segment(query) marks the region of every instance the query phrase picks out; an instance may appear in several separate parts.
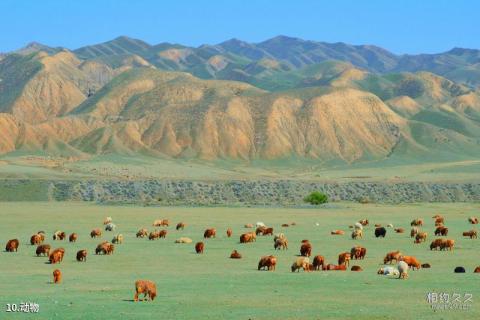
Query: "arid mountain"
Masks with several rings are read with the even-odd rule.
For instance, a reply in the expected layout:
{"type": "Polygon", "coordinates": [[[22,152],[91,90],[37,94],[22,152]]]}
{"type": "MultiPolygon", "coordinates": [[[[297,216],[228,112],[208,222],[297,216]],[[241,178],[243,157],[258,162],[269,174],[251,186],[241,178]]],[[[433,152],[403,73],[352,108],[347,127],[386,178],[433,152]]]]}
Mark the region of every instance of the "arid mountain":
{"type": "MultiPolygon", "coordinates": [[[[109,153],[132,155],[140,153],[158,157],[213,160],[274,161],[285,159],[345,163],[392,158],[420,161],[427,159],[460,159],[476,157],[480,154],[480,93],[466,81],[457,82],[420,68],[421,64],[411,62],[414,56],[397,56],[377,47],[322,43],[284,37],[279,37],[257,44],[231,40],[217,45],[192,48],[164,43],[154,46],[138,40],[121,37],[109,42],[72,51],[35,44],[4,56],[0,63],[0,154],[35,153],[80,158],[109,153]],[[409,72],[386,72],[398,69],[400,65],[408,66],[409,72]]],[[[452,56],[460,56],[459,68],[474,68],[477,63],[475,52],[455,49],[443,55],[418,58],[434,69],[441,62],[452,67],[452,56]]],[[[447,66],[438,73],[454,70],[447,66]]]]}

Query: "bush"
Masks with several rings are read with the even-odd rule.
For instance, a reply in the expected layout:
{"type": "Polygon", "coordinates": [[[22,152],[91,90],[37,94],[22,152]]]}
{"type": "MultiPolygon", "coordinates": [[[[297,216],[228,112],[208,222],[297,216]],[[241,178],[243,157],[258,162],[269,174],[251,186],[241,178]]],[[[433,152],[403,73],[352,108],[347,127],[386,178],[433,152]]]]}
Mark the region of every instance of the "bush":
{"type": "Polygon", "coordinates": [[[311,194],[304,198],[304,201],[313,205],[317,205],[327,203],[328,201],[328,197],[326,194],[316,191],[315,191],[311,193],[311,194]]]}

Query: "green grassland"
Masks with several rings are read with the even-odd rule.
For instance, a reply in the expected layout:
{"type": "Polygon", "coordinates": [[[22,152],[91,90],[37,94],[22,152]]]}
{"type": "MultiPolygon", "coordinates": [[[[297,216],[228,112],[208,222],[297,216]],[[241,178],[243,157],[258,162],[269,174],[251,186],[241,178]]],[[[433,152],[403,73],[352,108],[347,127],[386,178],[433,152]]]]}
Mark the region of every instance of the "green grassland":
{"type": "Polygon", "coordinates": [[[18,238],[21,243],[18,253],[0,252],[0,305],[30,301],[40,303],[40,314],[34,315],[0,313],[0,319],[148,319],[152,318],[169,319],[391,319],[480,319],[478,300],[480,296],[479,275],[472,272],[480,264],[479,241],[461,237],[461,232],[473,228],[466,222],[469,215],[478,215],[480,204],[425,204],[389,206],[385,205],[340,203],[321,208],[220,208],[103,206],[85,203],[23,203],[0,203],[0,241],[3,245],[8,239],[18,238]],[[362,267],[365,271],[290,273],[290,265],[297,256],[301,239],[309,239],[313,246],[313,253],[325,255],[327,262],[336,263],[338,254],[357,244],[367,247],[366,260],[351,262],[362,267]],[[372,226],[366,227],[364,239],[350,240],[348,225],[362,218],[369,218],[372,223],[389,224],[409,230],[409,222],[417,216],[426,219],[425,231],[429,233],[428,242],[415,246],[408,234],[396,234],[389,228],[385,239],[375,239],[372,226]],[[393,279],[375,274],[386,252],[397,249],[431,264],[433,268],[411,271],[408,281],[393,279]],[[274,251],[272,237],[259,237],[255,244],[238,244],[238,236],[245,231],[244,224],[262,221],[285,233],[289,240],[289,251],[274,251]],[[473,306],[468,310],[433,311],[425,299],[427,292],[473,293],[473,306]],[[125,236],[125,244],[117,245],[113,256],[97,256],[92,253],[102,239],[111,240],[113,233],[108,231],[99,239],[91,239],[88,232],[95,227],[101,227],[105,216],[112,216],[118,227],[117,231],[125,236]],[[65,260],[59,265],[46,264],[47,257],[35,257],[35,247],[29,244],[29,236],[39,230],[46,230],[49,245],[66,248],[65,260]],[[431,216],[437,213],[443,214],[450,231],[448,238],[457,240],[454,252],[429,251],[428,245],[433,238],[434,225],[431,216]],[[183,220],[187,225],[184,231],[176,231],[173,225],[169,227],[167,238],[156,241],[135,238],[135,232],[142,227],[152,229],[151,224],[157,218],[168,218],[173,224],[183,220]],[[149,279],[157,282],[158,296],[154,302],[132,302],[136,279],[149,279]],[[218,238],[205,240],[205,254],[194,254],[194,242],[202,240],[203,230],[208,227],[218,228],[218,238]],[[269,254],[277,255],[278,261],[276,272],[257,271],[258,258],[269,254]],[[53,241],[51,235],[57,229],[80,234],[77,243],[53,241]],[[52,285],[52,271],[59,267],[64,277],[62,284],[52,285]],[[86,263],[75,262],[75,252],[86,248],[89,253],[86,263]],[[181,236],[193,238],[193,244],[175,244],[174,240],[181,236]],[[245,257],[240,260],[232,260],[227,257],[234,248],[245,257]],[[331,229],[342,229],[348,232],[343,236],[330,236],[331,229]],[[460,265],[466,268],[467,274],[454,274],[453,269],[460,265]],[[224,233],[227,227],[234,229],[234,236],[228,239],[224,233]],[[298,225],[281,229],[281,224],[294,221],[298,225]]]}

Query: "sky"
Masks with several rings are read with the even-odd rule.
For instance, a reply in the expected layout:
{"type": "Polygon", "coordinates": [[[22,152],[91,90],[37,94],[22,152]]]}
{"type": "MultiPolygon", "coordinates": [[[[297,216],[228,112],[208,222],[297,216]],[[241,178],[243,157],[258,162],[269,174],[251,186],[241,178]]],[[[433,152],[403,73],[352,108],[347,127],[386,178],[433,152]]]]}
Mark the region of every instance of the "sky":
{"type": "Polygon", "coordinates": [[[34,41],[51,46],[60,46],[72,49],[91,44],[107,41],[122,35],[140,39],[152,44],[170,42],[193,46],[204,44],[215,44],[233,38],[254,42],[260,42],[278,35],[283,35],[317,41],[342,42],[353,44],[374,44],[398,54],[408,53],[412,54],[441,52],[457,47],[480,49],[480,24],[478,16],[480,9],[480,1],[411,0],[362,0],[315,1],[301,0],[245,0],[241,1],[195,0],[172,1],[82,0],[75,1],[33,0],[0,0],[0,52],[12,51],[34,41]]]}

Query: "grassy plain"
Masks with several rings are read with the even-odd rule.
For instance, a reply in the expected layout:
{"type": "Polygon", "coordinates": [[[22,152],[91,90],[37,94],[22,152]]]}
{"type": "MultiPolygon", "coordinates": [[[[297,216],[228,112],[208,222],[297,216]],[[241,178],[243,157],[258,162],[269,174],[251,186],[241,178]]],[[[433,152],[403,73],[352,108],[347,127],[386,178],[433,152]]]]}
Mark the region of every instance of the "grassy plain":
{"type": "MultiPolygon", "coordinates": [[[[30,301],[40,303],[40,314],[34,315],[0,313],[0,319],[150,319],[347,319],[479,319],[480,275],[473,273],[473,269],[480,264],[480,241],[463,238],[460,233],[473,227],[467,223],[467,216],[479,214],[480,204],[469,204],[365,205],[349,203],[332,204],[325,208],[266,208],[101,206],[85,203],[12,202],[0,204],[0,243],[4,244],[9,239],[18,237],[21,243],[18,253],[0,252],[0,305],[30,301]],[[314,254],[323,254],[328,262],[336,263],[337,255],[358,243],[368,249],[365,261],[352,262],[364,268],[363,272],[333,272],[291,273],[289,268],[298,253],[300,241],[306,238],[312,242],[314,254]],[[364,239],[356,241],[349,239],[348,225],[362,218],[385,225],[389,223],[409,230],[409,222],[416,217],[424,218],[429,236],[426,244],[414,245],[408,234],[394,234],[390,228],[385,239],[374,239],[372,226],[366,227],[364,239]],[[386,252],[396,249],[430,263],[433,268],[410,272],[409,280],[390,279],[376,274],[386,252]],[[125,243],[117,246],[113,256],[94,256],[94,249],[101,239],[90,239],[89,232],[93,227],[101,227],[105,216],[112,216],[120,231],[125,237],[125,243]],[[272,237],[261,237],[253,244],[238,244],[238,237],[245,229],[244,224],[262,221],[287,235],[291,247],[286,251],[274,251],[272,237]],[[433,311],[425,299],[427,292],[473,293],[473,306],[468,310],[433,311]],[[39,230],[46,230],[49,245],[66,248],[65,260],[59,265],[48,265],[46,257],[35,257],[35,247],[29,244],[29,236],[39,230]],[[437,213],[444,215],[450,231],[449,237],[457,240],[454,252],[435,252],[428,249],[434,227],[431,217],[437,213]],[[184,231],[177,231],[171,225],[166,239],[155,241],[135,238],[135,233],[141,226],[152,230],[151,223],[156,218],[167,218],[174,223],[182,221],[188,224],[184,231]],[[132,303],[135,279],[149,279],[157,282],[158,296],[154,302],[132,303]],[[261,272],[256,269],[259,256],[273,254],[279,258],[276,272],[261,272]],[[194,243],[201,240],[205,227],[217,227],[218,238],[206,240],[205,254],[194,254],[194,243]],[[52,233],[57,229],[80,234],[77,243],[52,241],[52,233]],[[57,285],[52,284],[52,272],[56,267],[63,271],[64,281],[57,285]],[[86,263],[75,262],[75,251],[86,248],[89,253],[86,263]],[[193,244],[174,244],[174,240],[182,235],[192,238],[193,244]],[[240,260],[227,259],[233,248],[245,256],[240,260]],[[329,236],[331,229],[347,230],[346,236],[329,236]],[[467,274],[454,274],[453,269],[460,264],[466,268],[467,274]],[[233,227],[234,236],[228,239],[224,233],[227,227],[233,227]],[[294,221],[298,225],[281,229],[281,224],[294,221]]],[[[113,233],[103,233],[102,239],[111,240],[113,233]]]]}

